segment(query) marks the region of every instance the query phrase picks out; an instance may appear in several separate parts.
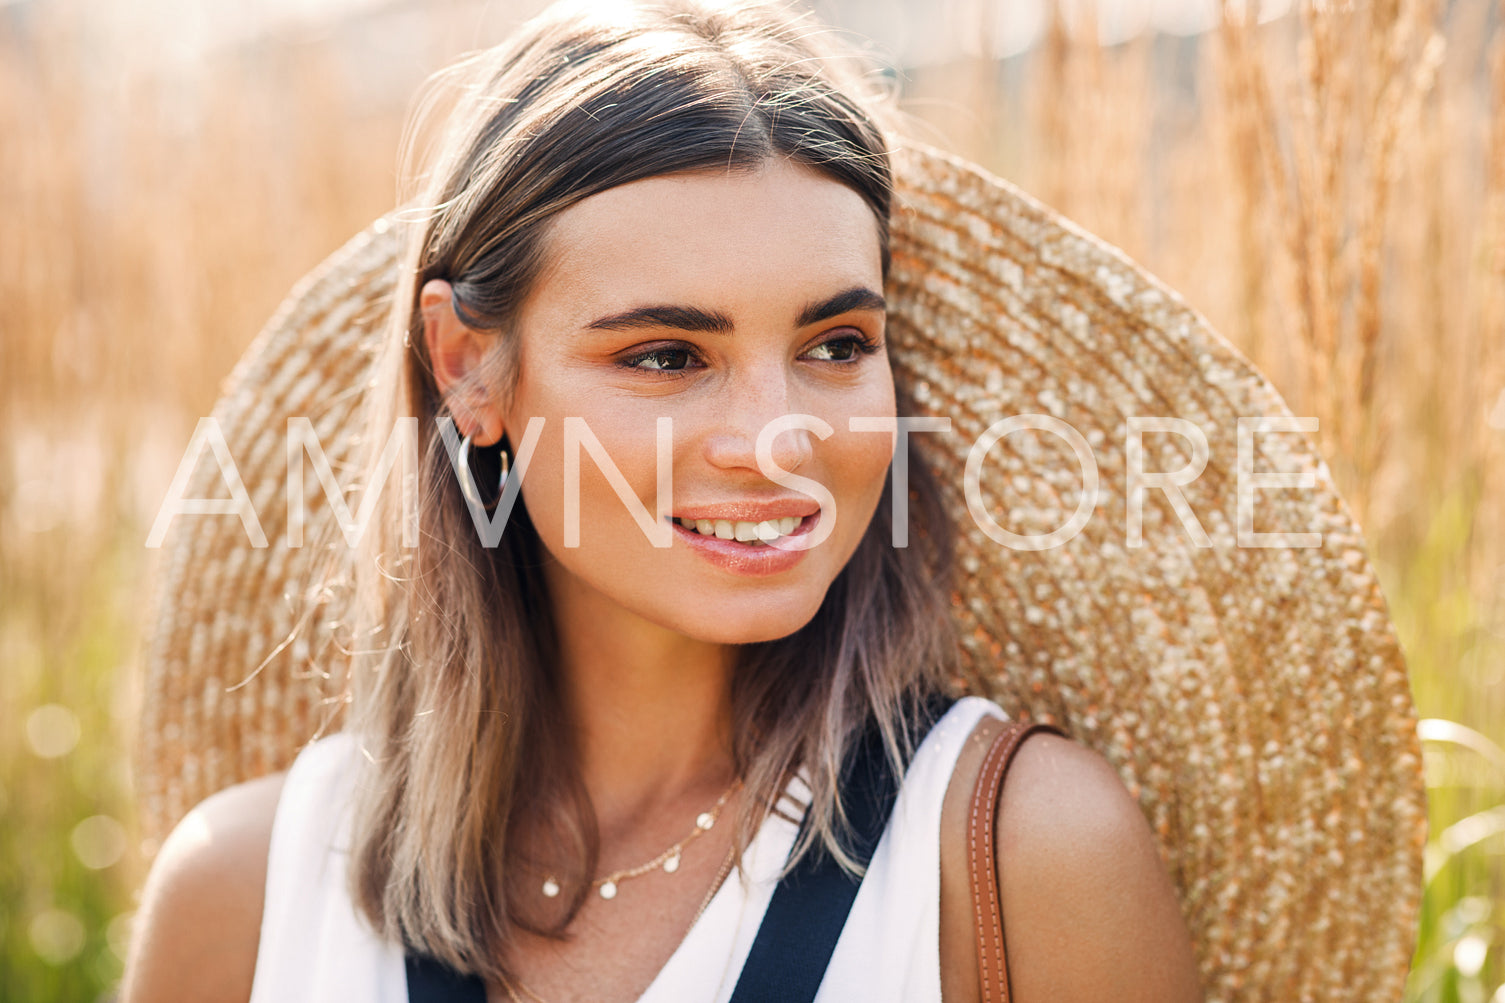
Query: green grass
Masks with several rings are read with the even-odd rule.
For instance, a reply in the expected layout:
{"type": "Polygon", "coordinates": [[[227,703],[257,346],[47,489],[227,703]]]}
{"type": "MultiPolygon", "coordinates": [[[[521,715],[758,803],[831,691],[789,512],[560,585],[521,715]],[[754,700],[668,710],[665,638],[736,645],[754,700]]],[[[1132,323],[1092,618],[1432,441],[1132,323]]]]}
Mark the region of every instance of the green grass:
{"type": "Polygon", "coordinates": [[[1422,734],[1427,767],[1430,829],[1418,943],[1405,998],[1416,1003],[1483,1003],[1505,999],[1505,837],[1505,750],[1500,741],[1500,690],[1505,662],[1505,640],[1475,597],[1474,526],[1481,500],[1478,490],[1467,485],[1444,496],[1406,562],[1384,573],[1396,624],[1407,651],[1414,693],[1423,720],[1422,734]]]}
{"type": "Polygon", "coordinates": [[[0,811],[6,822],[0,829],[0,982],[5,1000],[46,1002],[106,999],[121,975],[133,894],[141,878],[126,757],[125,715],[129,712],[127,677],[139,630],[133,584],[139,580],[146,551],[134,527],[102,543],[96,553],[66,556],[69,528],[61,526],[32,537],[28,554],[7,540],[0,607],[4,670],[0,677],[0,811]],[[35,738],[49,754],[48,741],[69,749],[57,755],[38,755],[35,738]],[[68,748],[69,722],[76,723],[77,741],[68,748]]]}

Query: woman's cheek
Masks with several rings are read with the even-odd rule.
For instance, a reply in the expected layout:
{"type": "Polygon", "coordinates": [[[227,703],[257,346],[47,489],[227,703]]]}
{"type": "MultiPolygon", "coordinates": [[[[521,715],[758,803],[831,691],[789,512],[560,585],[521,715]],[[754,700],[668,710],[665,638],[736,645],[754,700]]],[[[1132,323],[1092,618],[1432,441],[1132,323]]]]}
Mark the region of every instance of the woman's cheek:
{"type": "Polygon", "coordinates": [[[552,548],[559,545],[562,539],[561,511],[562,512],[559,469],[556,456],[547,455],[542,444],[531,459],[520,486],[520,499],[540,537],[552,548]]]}
{"type": "Polygon", "coordinates": [[[892,383],[875,390],[866,404],[865,410],[853,410],[843,419],[838,427],[849,436],[852,463],[863,467],[871,474],[876,470],[879,480],[891,461],[898,438],[896,428],[880,431],[852,431],[853,422],[860,424],[867,419],[877,419],[889,422],[895,421],[896,406],[892,383]]]}
{"type": "Polygon", "coordinates": [[[863,504],[865,520],[870,518],[876,510],[885,487],[886,473],[892,461],[894,437],[880,433],[867,433],[861,451],[852,461],[853,466],[862,468],[861,483],[865,487],[863,504]]]}

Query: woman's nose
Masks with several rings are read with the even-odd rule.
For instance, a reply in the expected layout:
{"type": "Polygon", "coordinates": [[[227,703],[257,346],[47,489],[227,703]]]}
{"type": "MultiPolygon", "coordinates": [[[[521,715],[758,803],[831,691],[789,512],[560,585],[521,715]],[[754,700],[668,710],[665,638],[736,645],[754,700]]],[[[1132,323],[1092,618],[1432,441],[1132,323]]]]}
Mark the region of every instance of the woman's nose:
{"type": "MultiPolygon", "coordinates": [[[[808,427],[811,422],[789,417],[802,413],[791,397],[787,374],[764,371],[753,378],[734,382],[726,391],[722,418],[707,437],[705,447],[707,459],[716,466],[726,468],[742,467],[761,470],[757,455],[757,446],[760,435],[771,436],[767,456],[781,471],[792,472],[808,461],[813,454],[812,434],[808,427]]],[[[766,475],[780,472],[769,470],[766,475]]]]}

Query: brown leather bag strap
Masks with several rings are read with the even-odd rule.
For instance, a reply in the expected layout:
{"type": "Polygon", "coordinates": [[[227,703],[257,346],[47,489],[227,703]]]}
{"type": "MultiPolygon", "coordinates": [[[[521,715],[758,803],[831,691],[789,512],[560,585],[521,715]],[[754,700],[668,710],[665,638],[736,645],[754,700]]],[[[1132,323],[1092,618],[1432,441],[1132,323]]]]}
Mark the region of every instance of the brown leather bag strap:
{"type": "Polygon", "coordinates": [[[977,938],[980,996],[982,1003],[1008,1003],[1010,997],[996,848],[996,817],[1006,772],[1023,740],[1035,732],[1046,731],[1065,736],[1061,728],[1041,722],[1009,721],[998,734],[985,756],[973,795],[968,819],[969,871],[977,938]]]}

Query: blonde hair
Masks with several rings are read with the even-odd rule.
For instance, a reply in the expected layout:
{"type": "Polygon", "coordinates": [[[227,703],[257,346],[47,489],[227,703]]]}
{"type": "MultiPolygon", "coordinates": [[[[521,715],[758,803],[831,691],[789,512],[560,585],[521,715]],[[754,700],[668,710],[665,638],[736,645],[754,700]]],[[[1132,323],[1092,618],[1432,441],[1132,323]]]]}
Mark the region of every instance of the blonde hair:
{"type": "MultiPolygon", "coordinates": [[[[553,671],[558,645],[540,567],[547,554],[519,498],[497,547],[486,548],[472,524],[437,424],[446,411],[427,359],[416,293],[432,277],[450,281],[462,320],[500,335],[478,378],[452,395],[489,385],[505,401],[515,375],[514,313],[540,269],[549,220],[591,194],[641,178],[712,167],[749,171],[772,157],[790,158],[858,191],[879,220],[885,276],[892,182],[886,141],[873,115],[869,82],[819,27],[780,8],[741,3],[718,6],[635,7],[609,13],[556,7],[523,27],[508,43],[465,60],[441,79],[453,101],[427,100],[408,135],[440,122],[419,212],[409,213],[410,243],[367,412],[368,472],[398,418],[419,419],[419,545],[400,550],[398,502],[386,491],[351,572],[356,585],[350,719],[371,761],[357,792],[349,872],[352,899],[382,936],[489,980],[505,978],[505,946],[518,928],[558,935],[582,903],[596,866],[597,836],[591,806],[580,781],[553,671]],[[523,822],[541,828],[574,863],[563,875],[564,916],[546,923],[526,907],[539,879],[518,836],[523,822]]],[[[901,772],[913,750],[907,736],[923,702],[953,679],[957,647],[948,610],[952,531],[930,469],[913,445],[908,456],[911,546],[891,547],[891,482],[862,540],[809,623],[785,638],[741,646],[732,688],[734,764],[748,795],[736,820],[735,845],[744,848],[797,769],[807,775],[813,800],[789,863],[821,850],[852,867],[838,793],[846,756],[870,721],[881,729],[892,768],[901,772]]],[[[477,484],[496,483],[496,448],[475,457],[477,484]]]]}

